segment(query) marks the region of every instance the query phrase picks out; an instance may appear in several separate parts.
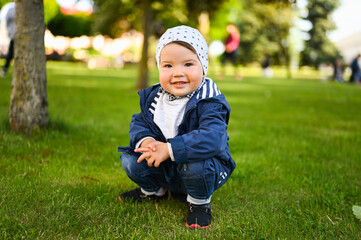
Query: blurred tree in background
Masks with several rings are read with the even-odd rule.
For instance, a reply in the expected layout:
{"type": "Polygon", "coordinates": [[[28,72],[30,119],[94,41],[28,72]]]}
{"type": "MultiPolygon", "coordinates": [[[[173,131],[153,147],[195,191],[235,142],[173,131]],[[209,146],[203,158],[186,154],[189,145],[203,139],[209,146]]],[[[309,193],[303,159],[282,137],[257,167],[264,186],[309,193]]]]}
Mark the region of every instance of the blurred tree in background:
{"type": "MultiPolygon", "coordinates": [[[[243,64],[247,64],[255,62],[261,62],[264,58],[266,54],[272,56],[274,64],[286,65],[289,70],[290,62],[289,40],[290,29],[293,25],[293,20],[296,15],[296,8],[295,1],[289,1],[271,0],[267,1],[263,0],[246,1],[242,0],[228,0],[216,14],[215,20],[212,24],[212,28],[210,34],[212,39],[221,39],[225,38],[225,27],[230,22],[238,26],[241,33],[239,59],[239,63],[243,64]]],[[[290,70],[288,74],[290,77],[290,70]]]]}
{"type": "MultiPolygon", "coordinates": [[[[199,15],[205,12],[209,13],[211,19],[226,0],[217,1],[213,0],[192,1],[190,0],[169,0],[159,1],[149,0],[148,5],[147,6],[151,13],[151,20],[150,24],[151,28],[151,33],[158,36],[167,28],[182,24],[186,24],[195,27],[199,27],[199,15]]],[[[140,20],[144,14],[144,9],[141,8],[142,4],[147,3],[143,0],[137,0],[133,1],[125,0],[109,0],[105,1],[99,0],[94,0],[95,7],[93,28],[95,32],[98,32],[111,37],[118,37],[123,33],[132,29],[142,31],[144,26],[140,20]]]]}
{"type": "MultiPolygon", "coordinates": [[[[81,13],[70,15],[63,14],[60,10],[60,7],[56,0],[43,0],[44,10],[44,21],[48,29],[55,35],[74,37],[85,35],[92,35],[92,26],[93,22],[92,20],[92,16],[88,15],[84,13],[81,13]]],[[[0,6],[1,8],[7,3],[12,1],[10,0],[0,0],[0,6]]]]}
{"type": "Polygon", "coordinates": [[[56,0],[44,0],[44,21],[47,26],[49,22],[49,21],[55,17],[60,11],[60,7],[56,0]]]}
{"type": "Polygon", "coordinates": [[[80,13],[72,15],[68,15],[64,14],[59,10],[56,15],[52,18],[48,20],[47,27],[54,35],[58,35],[72,37],[78,37],[84,35],[88,36],[92,35],[92,21],[91,16],[84,13],[80,13]]]}
{"type": "Polygon", "coordinates": [[[333,62],[336,57],[340,56],[340,54],[335,46],[329,39],[327,35],[328,32],[335,29],[335,25],[330,18],[333,12],[340,4],[339,0],[308,0],[308,4],[307,7],[308,11],[308,15],[305,19],[310,21],[312,24],[312,28],[308,31],[309,39],[305,41],[305,49],[301,53],[301,65],[313,66],[316,68],[322,63],[333,62]]]}
{"type": "Polygon", "coordinates": [[[45,23],[50,31],[55,35],[65,36],[72,37],[78,37],[84,35],[88,36],[92,35],[92,16],[85,13],[79,13],[68,15],[70,14],[64,14],[61,10],[59,4],[54,0],[44,0],[45,23]]]}
{"type": "MultiPolygon", "coordinates": [[[[182,9],[182,2],[180,1],[176,3],[170,0],[161,1],[143,0],[130,1],[126,0],[110,0],[106,1],[98,0],[94,0],[95,7],[96,11],[94,13],[94,27],[95,31],[113,37],[119,37],[124,32],[133,29],[143,32],[144,38],[142,52],[142,58],[140,62],[137,88],[141,89],[147,87],[148,83],[148,57],[149,38],[153,27],[154,29],[156,24],[161,24],[162,19],[173,18],[171,21],[174,23],[178,23],[183,22],[185,16],[181,9],[182,9]],[[166,13],[162,12],[167,9],[166,13]],[[180,14],[176,14],[178,10],[180,14]],[[152,20],[157,18],[157,21],[152,20]]],[[[159,31],[163,31],[160,27],[159,31]]]]}

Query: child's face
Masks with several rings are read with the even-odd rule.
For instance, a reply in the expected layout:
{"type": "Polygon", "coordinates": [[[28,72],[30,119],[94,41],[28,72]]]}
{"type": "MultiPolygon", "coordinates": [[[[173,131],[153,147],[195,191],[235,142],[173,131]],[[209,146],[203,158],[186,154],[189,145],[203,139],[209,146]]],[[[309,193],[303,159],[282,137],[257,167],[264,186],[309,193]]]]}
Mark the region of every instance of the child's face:
{"type": "Polygon", "coordinates": [[[200,62],[196,54],[189,49],[178,44],[174,43],[170,43],[163,48],[160,57],[159,72],[160,84],[167,92],[171,93],[176,96],[181,96],[186,95],[196,90],[200,85],[202,81],[203,75],[203,70],[200,62]]]}

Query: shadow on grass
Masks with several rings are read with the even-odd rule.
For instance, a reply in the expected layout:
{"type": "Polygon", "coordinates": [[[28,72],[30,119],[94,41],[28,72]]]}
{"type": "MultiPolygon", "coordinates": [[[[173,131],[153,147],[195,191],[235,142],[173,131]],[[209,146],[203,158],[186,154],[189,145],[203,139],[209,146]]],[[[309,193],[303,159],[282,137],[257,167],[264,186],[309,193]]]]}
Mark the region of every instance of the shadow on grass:
{"type": "Polygon", "coordinates": [[[42,136],[45,134],[57,133],[61,133],[67,135],[71,135],[76,136],[82,133],[86,130],[89,130],[89,126],[77,126],[65,123],[65,122],[57,120],[50,119],[47,127],[35,130],[30,134],[26,134],[25,132],[16,132],[11,130],[10,127],[8,118],[7,118],[0,120],[0,131],[2,128],[3,132],[3,133],[10,134],[15,134],[22,135],[28,137],[37,137],[42,136]]]}

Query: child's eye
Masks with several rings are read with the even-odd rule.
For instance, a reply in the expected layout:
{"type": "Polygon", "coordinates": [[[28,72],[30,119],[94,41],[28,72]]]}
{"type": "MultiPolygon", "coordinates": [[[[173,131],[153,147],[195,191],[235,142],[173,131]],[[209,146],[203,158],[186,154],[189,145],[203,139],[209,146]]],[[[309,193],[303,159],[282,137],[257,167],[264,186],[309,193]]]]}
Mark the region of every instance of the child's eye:
{"type": "Polygon", "coordinates": [[[171,68],[173,66],[169,64],[165,64],[164,67],[167,68],[171,68]]]}
{"type": "Polygon", "coordinates": [[[188,67],[194,65],[191,63],[187,63],[184,65],[188,67]]]}

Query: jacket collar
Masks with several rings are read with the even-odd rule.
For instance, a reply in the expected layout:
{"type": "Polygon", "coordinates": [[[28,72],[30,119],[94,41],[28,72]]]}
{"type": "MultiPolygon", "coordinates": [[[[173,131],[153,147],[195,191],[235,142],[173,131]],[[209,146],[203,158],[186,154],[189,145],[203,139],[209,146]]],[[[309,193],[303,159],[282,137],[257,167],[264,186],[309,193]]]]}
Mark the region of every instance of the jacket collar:
{"type": "Polygon", "coordinates": [[[199,87],[194,91],[188,94],[181,96],[176,96],[171,93],[167,92],[162,86],[160,86],[158,92],[160,93],[164,93],[168,95],[169,99],[169,101],[173,101],[179,99],[187,97],[191,99],[195,94],[199,92],[199,91],[205,83],[205,78],[203,77],[202,81],[199,87]]]}

